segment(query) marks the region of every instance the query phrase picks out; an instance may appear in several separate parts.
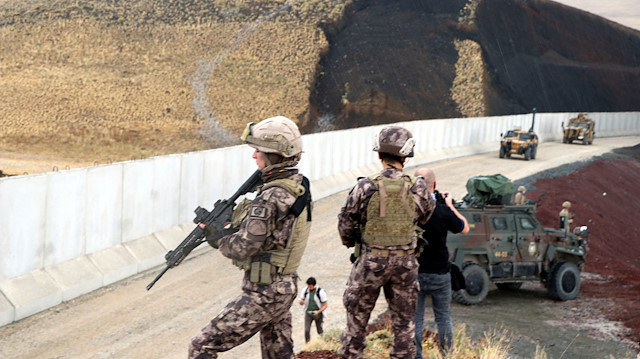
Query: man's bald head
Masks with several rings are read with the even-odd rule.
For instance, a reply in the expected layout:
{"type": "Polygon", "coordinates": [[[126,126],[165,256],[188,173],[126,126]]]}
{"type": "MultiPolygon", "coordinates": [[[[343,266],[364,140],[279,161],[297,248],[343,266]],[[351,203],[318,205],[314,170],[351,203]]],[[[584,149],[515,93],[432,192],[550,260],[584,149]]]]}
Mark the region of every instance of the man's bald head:
{"type": "Polygon", "coordinates": [[[429,190],[433,192],[435,189],[435,175],[431,169],[427,168],[420,168],[415,172],[415,176],[423,177],[426,183],[429,190]]]}

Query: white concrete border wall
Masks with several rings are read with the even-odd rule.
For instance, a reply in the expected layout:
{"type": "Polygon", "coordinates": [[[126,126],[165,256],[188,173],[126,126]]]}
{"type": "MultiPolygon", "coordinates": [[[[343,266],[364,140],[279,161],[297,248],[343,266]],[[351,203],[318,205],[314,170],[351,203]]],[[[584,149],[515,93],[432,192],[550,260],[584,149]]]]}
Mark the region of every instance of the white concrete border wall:
{"type": "MultiPolygon", "coordinates": [[[[0,178],[0,309],[0,325],[6,324],[163,263],[166,251],[175,247],[192,229],[193,210],[199,205],[211,209],[216,200],[230,196],[256,168],[249,146],[242,145],[207,151],[163,156],[142,160],[42,174],[0,178]]],[[[351,187],[358,176],[367,175],[378,170],[377,156],[371,149],[374,138],[384,125],[314,134],[302,136],[305,153],[300,164],[301,171],[312,181],[312,192],[316,200],[351,187]]],[[[532,114],[510,116],[416,121],[399,123],[412,131],[416,140],[415,158],[410,161],[412,166],[444,159],[497,150],[500,133],[516,126],[526,129],[531,126],[532,114]]],[[[640,134],[640,112],[622,113],[589,113],[596,122],[596,138],[640,134]]],[[[562,136],[560,124],[578,113],[536,114],[535,129],[542,141],[560,140],[562,136]]]]}

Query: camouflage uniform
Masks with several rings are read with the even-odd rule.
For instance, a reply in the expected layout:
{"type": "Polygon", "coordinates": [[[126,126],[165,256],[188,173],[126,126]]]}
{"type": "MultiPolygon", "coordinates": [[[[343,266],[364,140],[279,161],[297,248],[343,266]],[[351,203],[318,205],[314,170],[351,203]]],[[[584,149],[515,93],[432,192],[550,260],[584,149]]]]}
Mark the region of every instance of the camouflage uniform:
{"type": "MultiPolygon", "coordinates": [[[[393,318],[392,328],[395,336],[390,358],[414,358],[416,351],[414,337],[414,318],[417,293],[419,289],[418,278],[418,262],[413,253],[416,247],[417,236],[413,237],[408,245],[390,246],[367,245],[366,238],[361,238],[365,249],[352,268],[343,298],[347,314],[347,326],[341,337],[343,358],[362,358],[365,345],[366,327],[372,310],[382,287],[393,318]]],[[[367,223],[367,207],[370,199],[378,190],[370,178],[364,178],[359,180],[348,196],[345,205],[340,211],[338,228],[343,244],[348,247],[353,247],[360,238],[359,228],[367,223]]],[[[429,195],[427,185],[421,177],[410,189],[415,205],[415,223],[425,223],[432,214],[435,204],[429,195]]],[[[384,170],[380,173],[387,178],[398,179],[403,175],[401,170],[393,168],[384,170]]]]}
{"type": "MultiPolygon", "coordinates": [[[[216,353],[228,350],[243,343],[260,331],[262,352],[262,357],[277,359],[294,357],[291,335],[291,319],[290,308],[297,295],[297,274],[283,275],[272,272],[273,283],[269,285],[254,284],[250,280],[246,271],[242,286],[243,293],[230,303],[206,326],[192,339],[189,351],[189,358],[217,358],[216,353]]],[[[242,223],[239,231],[234,234],[221,238],[218,244],[220,252],[226,257],[240,260],[248,258],[260,251],[284,248],[292,233],[295,217],[288,211],[296,200],[295,196],[281,187],[270,187],[253,200],[248,215],[242,223]]],[[[302,177],[295,169],[288,172],[278,173],[265,179],[265,183],[280,178],[288,178],[302,184],[302,177]]]]}
{"type": "Polygon", "coordinates": [[[517,205],[522,205],[526,204],[526,198],[524,194],[524,191],[527,189],[523,186],[521,186],[518,188],[518,192],[516,194],[514,199],[514,203],[517,205]]]}
{"type": "Polygon", "coordinates": [[[560,229],[564,230],[568,232],[573,221],[573,215],[570,213],[569,208],[571,207],[571,203],[569,201],[565,201],[562,205],[563,209],[561,210],[559,214],[560,220],[560,229]]]}
{"type": "Polygon", "coordinates": [[[251,203],[238,231],[210,243],[226,257],[233,259],[235,264],[247,269],[242,284],[242,293],[230,303],[193,338],[189,347],[189,358],[216,358],[218,352],[226,351],[244,342],[260,331],[262,358],[275,359],[294,358],[290,308],[297,295],[297,268],[308,237],[311,218],[311,198],[309,193],[305,196],[296,195],[289,186],[303,185],[302,193],[308,191],[308,181],[293,167],[298,163],[302,149],[301,135],[295,123],[281,115],[261,121],[257,124],[250,123],[241,137],[247,144],[255,149],[254,156],[265,184],[251,203]],[[270,154],[282,156],[280,162],[271,160],[270,154]],[[302,203],[307,212],[297,207],[302,203]],[[306,214],[306,222],[300,222],[306,214]],[[298,198],[306,200],[297,203],[298,198]],[[301,215],[296,218],[296,211],[301,215]]]}

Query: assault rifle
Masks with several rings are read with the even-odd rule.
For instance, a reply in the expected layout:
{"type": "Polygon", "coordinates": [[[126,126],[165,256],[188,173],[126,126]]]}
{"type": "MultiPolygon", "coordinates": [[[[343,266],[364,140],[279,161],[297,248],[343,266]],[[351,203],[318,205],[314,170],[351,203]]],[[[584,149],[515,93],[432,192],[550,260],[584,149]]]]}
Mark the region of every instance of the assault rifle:
{"type": "Polygon", "coordinates": [[[258,186],[262,185],[261,171],[257,170],[250,178],[245,181],[242,185],[230,198],[223,200],[218,200],[215,204],[213,210],[210,212],[201,207],[197,207],[195,211],[196,215],[194,222],[197,226],[174,250],[170,250],[165,254],[166,266],[145,289],[150,290],[157,281],[171,268],[178,266],[190,253],[193,250],[207,240],[215,240],[229,234],[235,233],[238,229],[225,229],[225,224],[231,222],[233,213],[233,208],[238,197],[249,192],[253,192],[258,186]],[[205,239],[207,233],[204,229],[200,227],[200,223],[205,224],[208,228],[213,230],[209,237],[205,239]]]}

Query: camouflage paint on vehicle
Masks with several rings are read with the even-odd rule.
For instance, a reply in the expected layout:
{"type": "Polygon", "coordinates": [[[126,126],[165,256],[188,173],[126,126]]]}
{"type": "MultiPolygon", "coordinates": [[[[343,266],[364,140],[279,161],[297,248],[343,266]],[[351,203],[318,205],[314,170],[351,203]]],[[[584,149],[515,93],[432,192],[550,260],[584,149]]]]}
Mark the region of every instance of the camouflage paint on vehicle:
{"type": "Polygon", "coordinates": [[[532,129],[527,131],[515,129],[506,132],[502,137],[500,144],[499,156],[500,158],[509,157],[512,155],[523,155],[525,160],[535,159],[537,155],[538,137],[532,129]]]}
{"type": "Polygon", "coordinates": [[[464,205],[457,204],[458,209],[467,219],[471,229],[468,234],[450,234],[447,240],[452,262],[456,263],[462,269],[467,288],[454,293],[454,299],[463,304],[477,304],[483,301],[489,290],[490,282],[495,283],[499,289],[517,289],[526,281],[541,281],[547,288],[551,297],[560,300],[571,300],[577,296],[580,285],[580,273],[586,260],[588,230],[584,226],[576,234],[552,228],[544,228],[535,217],[536,204],[516,205],[491,205],[463,208],[464,205]]]}
{"type": "Polygon", "coordinates": [[[585,113],[580,113],[577,117],[570,119],[567,127],[564,127],[564,123],[562,123],[563,135],[563,143],[571,143],[574,141],[581,141],[582,145],[592,144],[595,136],[595,121],[587,117],[585,113]]]}

